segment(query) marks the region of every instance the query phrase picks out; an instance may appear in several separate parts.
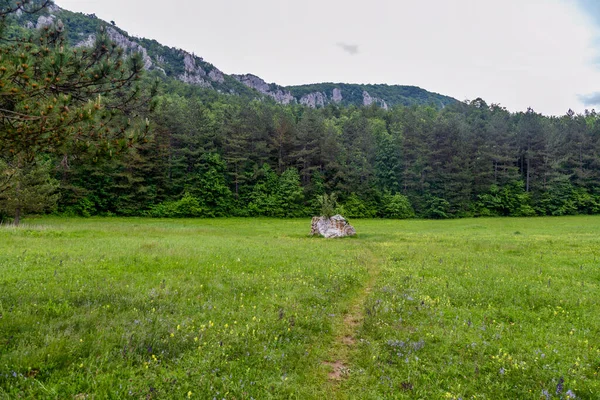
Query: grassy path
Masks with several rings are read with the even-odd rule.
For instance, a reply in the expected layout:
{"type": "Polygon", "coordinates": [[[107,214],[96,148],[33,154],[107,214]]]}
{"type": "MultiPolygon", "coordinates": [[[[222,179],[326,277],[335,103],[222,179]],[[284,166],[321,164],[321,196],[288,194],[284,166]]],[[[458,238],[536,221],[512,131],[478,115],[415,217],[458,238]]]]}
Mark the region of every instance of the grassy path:
{"type": "Polygon", "coordinates": [[[368,278],[364,285],[350,301],[344,313],[338,321],[335,327],[336,335],[327,359],[323,364],[328,369],[328,378],[326,391],[332,395],[335,399],[345,399],[347,396],[340,389],[342,382],[351,378],[351,372],[352,368],[351,357],[358,339],[359,330],[363,324],[365,317],[365,306],[367,299],[370,295],[381,271],[381,260],[370,247],[365,247],[363,253],[360,254],[360,263],[364,265],[367,271],[368,278]]]}

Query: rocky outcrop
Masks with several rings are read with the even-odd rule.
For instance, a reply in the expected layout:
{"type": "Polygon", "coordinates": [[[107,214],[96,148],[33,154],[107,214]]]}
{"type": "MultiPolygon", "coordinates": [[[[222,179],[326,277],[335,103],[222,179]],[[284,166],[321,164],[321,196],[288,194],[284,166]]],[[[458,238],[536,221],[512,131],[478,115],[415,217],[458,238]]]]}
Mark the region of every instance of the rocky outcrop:
{"type": "Polygon", "coordinates": [[[332,98],[333,102],[337,103],[341,103],[343,99],[342,93],[341,89],[337,88],[334,88],[332,94],[332,98]]]}
{"type": "Polygon", "coordinates": [[[54,13],[58,12],[62,10],[60,7],[55,4],[51,4],[47,6],[48,11],[52,13],[54,13]]]}
{"type": "Polygon", "coordinates": [[[321,92],[313,92],[315,93],[310,93],[304,96],[300,100],[300,104],[313,108],[322,107],[326,104],[327,98],[325,94],[321,92]]]}
{"type": "Polygon", "coordinates": [[[224,78],[224,74],[219,70],[215,68],[211,70],[208,75],[211,80],[220,83],[224,83],[225,79],[224,78]]]}
{"type": "Polygon", "coordinates": [[[374,101],[373,99],[367,91],[363,91],[363,105],[366,106],[370,106],[373,102],[374,101]]]}
{"type": "Polygon", "coordinates": [[[54,19],[57,18],[53,15],[51,14],[47,16],[40,16],[37,21],[35,28],[39,30],[40,29],[45,27],[50,26],[54,23],[54,19]]]}
{"type": "Polygon", "coordinates": [[[138,43],[131,40],[112,27],[107,27],[106,31],[110,39],[123,49],[128,52],[136,52],[141,54],[144,64],[144,69],[148,70],[152,68],[153,64],[151,59],[148,54],[146,49],[138,43]]]}
{"type": "Polygon", "coordinates": [[[382,99],[376,98],[377,97],[372,97],[367,91],[363,91],[363,105],[365,106],[369,106],[373,104],[377,104],[378,105],[382,108],[386,110],[388,109],[388,106],[386,102],[382,99]]]}
{"type": "Polygon", "coordinates": [[[186,71],[178,76],[177,75],[177,79],[185,83],[194,85],[202,87],[209,88],[213,86],[199,75],[190,73],[186,71]]]}
{"type": "Polygon", "coordinates": [[[329,218],[321,216],[322,217],[313,217],[311,225],[311,236],[319,235],[328,238],[336,238],[356,235],[356,231],[354,227],[347,222],[341,215],[336,215],[329,218]]]}
{"type": "Polygon", "coordinates": [[[196,58],[191,54],[187,52],[183,51],[182,52],[184,56],[184,63],[185,71],[191,74],[206,76],[206,72],[201,68],[197,66],[196,62],[196,58]]]}
{"type": "Polygon", "coordinates": [[[96,40],[96,36],[92,34],[90,35],[89,35],[87,39],[83,40],[75,45],[76,48],[83,47],[89,48],[94,46],[96,40]]]}
{"type": "Polygon", "coordinates": [[[184,57],[183,61],[184,63],[184,73],[180,75],[176,78],[183,82],[194,85],[204,87],[213,87],[207,80],[209,76],[200,64],[199,66],[197,61],[202,62],[203,60],[194,56],[194,55],[182,50],[181,51],[184,57]]]}
{"type": "Polygon", "coordinates": [[[296,101],[296,100],[289,91],[285,92],[278,87],[273,88],[271,87],[275,85],[270,85],[260,78],[254,75],[250,74],[244,75],[232,75],[234,78],[246,86],[256,90],[263,94],[267,95],[271,97],[276,101],[281,104],[288,104],[296,101]]]}
{"type": "Polygon", "coordinates": [[[266,95],[270,90],[270,86],[265,81],[258,77],[254,75],[250,74],[243,75],[233,75],[233,77],[243,84],[260,92],[266,95]]]}

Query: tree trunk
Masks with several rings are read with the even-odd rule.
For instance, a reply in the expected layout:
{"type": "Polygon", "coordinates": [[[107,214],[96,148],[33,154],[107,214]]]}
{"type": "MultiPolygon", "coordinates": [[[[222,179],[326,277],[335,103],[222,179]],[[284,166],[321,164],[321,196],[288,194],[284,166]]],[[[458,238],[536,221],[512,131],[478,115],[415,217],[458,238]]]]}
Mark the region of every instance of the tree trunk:
{"type": "Polygon", "coordinates": [[[14,224],[15,226],[19,226],[20,225],[21,213],[21,209],[20,207],[16,207],[15,211],[14,224]]]}
{"type": "Polygon", "coordinates": [[[495,159],[494,161],[494,183],[497,184],[498,167],[498,163],[495,159]]]}
{"type": "Polygon", "coordinates": [[[527,166],[526,183],[526,192],[529,192],[530,190],[530,158],[528,157],[526,162],[527,166]]]}
{"type": "Polygon", "coordinates": [[[238,171],[238,166],[236,163],[235,170],[235,196],[236,200],[239,199],[239,196],[238,191],[239,187],[238,176],[239,178],[238,171]]]}
{"type": "Polygon", "coordinates": [[[15,208],[15,213],[14,224],[15,226],[19,226],[21,217],[21,203],[20,196],[21,182],[18,180],[16,184],[16,189],[17,205],[15,208]]]}

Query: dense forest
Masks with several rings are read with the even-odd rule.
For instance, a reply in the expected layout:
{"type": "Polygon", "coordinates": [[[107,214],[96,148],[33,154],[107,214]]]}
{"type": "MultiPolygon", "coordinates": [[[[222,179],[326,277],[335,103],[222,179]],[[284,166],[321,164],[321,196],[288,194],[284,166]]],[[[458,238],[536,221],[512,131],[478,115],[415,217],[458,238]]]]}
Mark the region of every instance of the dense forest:
{"type": "Polygon", "coordinates": [[[395,107],[387,111],[375,106],[365,108],[328,106],[320,109],[280,105],[265,101],[250,101],[191,87],[181,88],[181,83],[170,83],[155,100],[156,106],[151,117],[151,134],[139,145],[120,155],[97,161],[73,159],[68,168],[57,168],[57,178],[60,182],[59,212],[83,215],[100,214],[170,216],[255,216],[300,217],[318,213],[318,196],[337,194],[339,210],[349,217],[422,218],[446,218],[476,216],[515,216],[588,214],[600,212],[600,117],[593,112],[578,116],[570,112],[561,117],[546,117],[532,111],[513,113],[479,99],[439,109],[433,106],[395,107]]]}
{"type": "Polygon", "coordinates": [[[270,99],[228,95],[161,76],[159,71],[142,72],[139,57],[120,62],[124,55],[99,33],[94,53],[74,48],[72,61],[65,56],[61,21],[42,31],[41,46],[31,38],[3,44],[2,86],[14,96],[3,98],[3,123],[0,133],[0,218],[11,218],[15,210],[87,216],[108,215],[171,217],[269,216],[276,217],[303,217],[317,214],[325,194],[337,197],[337,211],[351,218],[367,217],[396,218],[449,218],[479,216],[518,216],[591,214],[600,212],[600,116],[593,111],[578,116],[571,111],[560,117],[546,117],[531,110],[515,113],[480,99],[468,102],[406,106],[398,104],[388,109],[331,103],[316,109],[297,104],[281,105],[270,99]],[[47,138],[51,129],[37,123],[52,117],[57,100],[56,83],[62,75],[72,80],[92,54],[101,56],[86,73],[95,91],[82,92],[80,86],[61,86],[62,114],[55,114],[53,131],[63,136],[47,138]],[[38,62],[37,71],[49,71],[38,81],[49,90],[41,102],[40,91],[23,65],[38,62]],[[27,140],[43,136],[45,147],[26,147],[27,140]],[[75,115],[68,130],[61,125],[70,114],[75,115]],[[127,89],[135,93],[137,103],[129,101],[127,89]],[[133,71],[129,76],[122,63],[133,71]],[[114,72],[108,66],[119,63],[114,72]]]}

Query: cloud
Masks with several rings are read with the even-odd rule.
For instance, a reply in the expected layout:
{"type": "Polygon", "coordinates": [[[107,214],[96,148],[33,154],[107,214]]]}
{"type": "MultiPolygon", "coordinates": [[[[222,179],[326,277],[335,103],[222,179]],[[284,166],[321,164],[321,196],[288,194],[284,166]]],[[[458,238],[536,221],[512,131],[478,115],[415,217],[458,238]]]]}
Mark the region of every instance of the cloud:
{"type": "Polygon", "coordinates": [[[359,46],[355,44],[349,44],[341,42],[338,42],[337,45],[339,47],[346,52],[351,55],[355,55],[359,53],[359,46]]]}
{"type": "Polygon", "coordinates": [[[590,94],[584,95],[578,95],[579,100],[586,106],[589,106],[600,105],[600,92],[595,92],[590,94]]]}

